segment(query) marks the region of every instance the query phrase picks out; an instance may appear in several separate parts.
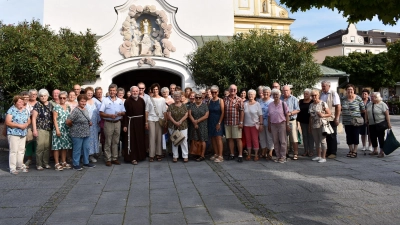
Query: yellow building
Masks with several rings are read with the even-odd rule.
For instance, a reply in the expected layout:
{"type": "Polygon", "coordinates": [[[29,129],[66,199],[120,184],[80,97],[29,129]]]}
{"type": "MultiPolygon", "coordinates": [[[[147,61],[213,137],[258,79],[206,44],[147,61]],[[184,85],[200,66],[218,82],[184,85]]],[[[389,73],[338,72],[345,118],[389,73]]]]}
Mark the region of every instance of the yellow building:
{"type": "Polygon", "coordinates": [[[282,33],[290,33],[290,26],[294,21],[294,19],[288,17],[288,11],[277,3],[275,0],[234,0],[234,29],[235,33],[246,32],[250,30],[259,29],[266,29],[271,30],[272,28],[275,32],[282,33]]]}

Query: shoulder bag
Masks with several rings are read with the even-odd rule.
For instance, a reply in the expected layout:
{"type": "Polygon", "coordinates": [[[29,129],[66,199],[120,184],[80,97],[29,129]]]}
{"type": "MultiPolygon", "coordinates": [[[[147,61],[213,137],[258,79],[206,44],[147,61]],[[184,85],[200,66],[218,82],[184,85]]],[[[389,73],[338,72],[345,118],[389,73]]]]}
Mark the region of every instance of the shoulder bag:
{"type": "Polygon", "coordinates": [[[165,119],[160,117],[156,107],[156,105],[153,98],[151,96],[150,98],[154,108],[154,110],[156,114],[159,119],[158,121],[161,127],[165,127],[166,125],[166,121],[165,119]]]}
{"type": "MultiPolygon", "coordinates": [[[[334,131],[332,127],[328,121],[324,118],[321,119],[322,125],[321,123],[322,131],[322,135],[325,136],[329,135],[334,133],[334,131]]],[[[325,104],[326,103],[322,102],[322,106],[324,113],[325,111],[325,104]]]]}
{"type": "Polygon", "coordinates": [[[185,140],[185,136],[180,132],[178,128],[176,128],[171,135],[170,139],[174,145],[174,146],[178,146],[185,140]]]}
{"type": "Polygon", "coordinates": [[[354,126],[363,126],[364,124],[364,118],[360,116],[350,116],[352,117],[351,120],[351,124],[354,126]]]}
{"type": "Polygon", "coordinates": [[[374,113],[374,105],[375,105],[373,102],[372,107],[372,111],[373,119],[377,129],[381,131],[384,130],[388,129],[388,125],[386,115],[385,113],[385,120],[379,123],[376,123],[374,113]]]}
{"type": "MultiPolygon", "coordinates": [[[[191,140],[190,147],[190,154],[195,155],[201,155],[201,151],[202,141],[198,140],[191,140]]],[[[198,138],[200,138],[200,134],[199,129],[195,129],[197,133],[198,138]]],[[[194,138],[194,129],[192,132],[194,138]]]]}

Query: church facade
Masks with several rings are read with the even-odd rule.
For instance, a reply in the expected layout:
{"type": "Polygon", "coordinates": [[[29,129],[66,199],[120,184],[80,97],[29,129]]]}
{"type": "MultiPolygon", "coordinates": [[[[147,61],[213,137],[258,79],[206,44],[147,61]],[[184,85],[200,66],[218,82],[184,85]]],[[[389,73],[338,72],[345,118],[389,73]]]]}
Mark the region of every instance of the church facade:
{"type": "Polygon", "coordinates": [[[288,32],[293,19],[288,18],[288,12],[273,0],[203,0],[199,1],[175,0],[87,0],[83,1],[73,0],[44,0],[43,24],[49,24],[55,29],[67,27],[76,32],[83,31],[89,29],[99,37],[98,42],[103,63],[97,74],[97,79],[93,82],[86,85],[99,86],[106,90],[109,84],[114,83],[126,89],[142,81],[148,86],[157,81],[162,87],[174,83],[182,87],[193,87],[194,83],[190,71],[185,67],[186,56],[196,50],[199,46],[199,39],[203,42],[217,38],[228,40],[234,33],[247,31],[253,29],[273,29],[279,32],[288,32]]]}

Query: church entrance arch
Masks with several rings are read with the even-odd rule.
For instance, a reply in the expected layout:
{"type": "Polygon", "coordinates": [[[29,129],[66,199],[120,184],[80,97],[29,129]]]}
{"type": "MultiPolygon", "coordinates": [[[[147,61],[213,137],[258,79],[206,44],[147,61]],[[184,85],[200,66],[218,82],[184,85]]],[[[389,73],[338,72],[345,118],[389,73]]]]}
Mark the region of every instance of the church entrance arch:
{"type": "Polygon", "coordinates": [[[112,83],[114,83],[123,88],[127,91],[133,86],[136,86],[140,82],[145,83],[146,87],[146,93],[148,92],[148,88],[154,83],[158,83],[162,89],[164,86],[169,88],[170,84],[174,83],[175,84],[182,87],[182,78],[178,75],[172,72],[164,70],[156,69],[151,69],[148,68],[144,69],[138,69],[125,72],[120,74],[112,79],[112,83]]]}

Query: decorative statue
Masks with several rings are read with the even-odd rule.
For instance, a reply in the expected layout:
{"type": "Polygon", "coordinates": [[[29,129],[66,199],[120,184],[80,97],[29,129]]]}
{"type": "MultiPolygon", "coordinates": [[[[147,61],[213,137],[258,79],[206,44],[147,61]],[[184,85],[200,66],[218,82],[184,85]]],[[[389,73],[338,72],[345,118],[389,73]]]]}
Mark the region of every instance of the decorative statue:
{"type": "Polygon", "coordinates": [[[269,12],[268,11],[267,6],[267,2],[268,1],[264,0],[262,6],[264,14],[265,13],[269,12]]]}
{"type": "Polygon", "coordinates": [[[139,54],[139,45],[138,43],[134,38],[131,43],[131,49],[130,54],[131,52],[131,57],[138,56],[139,54]]]}
{"type": "Polygon", "coordinates": [[[122,55],[126,58],[132,57],[131,56],[131,42],[129,41],[124,41],[120,47],[119,46],[119,51],[121,55],[122,55]]]}
{"type": "Polygon", "coordinates": [[[151,40],[148,34],[144,33],[146,34],[143,34],[143,38],[141,42],[140,41],[141,47],[141,51],[140,55],[152,55],[152,45],[151,40]]]}
{"type": "Polygon", "coordinates": [[[141,30],[143,34],[149,34],[149,30],[151,30],[151,24],[149,20],[147,19],[143,19],[141,23],[142,23],[141,26],[141,30]]]}
{"type": "Polygon", "coordinates": [[[154,47],[154,55],[157,56],[163,56],[162,50],[161,46],[159,42],[155,42],[154,47]]]}

